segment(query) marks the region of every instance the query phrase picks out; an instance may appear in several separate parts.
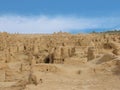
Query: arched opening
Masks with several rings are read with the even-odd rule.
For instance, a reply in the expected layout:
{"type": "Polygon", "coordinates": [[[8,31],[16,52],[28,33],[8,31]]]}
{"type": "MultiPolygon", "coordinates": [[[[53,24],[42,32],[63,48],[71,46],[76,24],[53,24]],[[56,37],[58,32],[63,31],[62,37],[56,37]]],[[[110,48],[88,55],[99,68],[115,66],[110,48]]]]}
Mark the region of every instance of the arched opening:
{"type": "Polygon", "coordinates": [[[26,50],[26,46],[24,46],[24,50],[26,50]]]}
{"type": "Polygon", "coordinates": [[[50,63],[50,60],[48,56],[47,58],[45,58],[44,62],[46,63],[50,63]]]}

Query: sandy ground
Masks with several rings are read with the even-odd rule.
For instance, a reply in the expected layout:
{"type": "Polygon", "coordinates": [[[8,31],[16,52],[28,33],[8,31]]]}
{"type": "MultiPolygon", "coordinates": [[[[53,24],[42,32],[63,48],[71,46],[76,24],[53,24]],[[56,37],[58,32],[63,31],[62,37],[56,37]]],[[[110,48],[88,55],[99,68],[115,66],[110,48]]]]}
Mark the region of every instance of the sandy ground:
{"type": "Polygon", "coordinates": [[[60,71],[55,73],[43,72],[42,75],[42,82],[37,85],[32,85],[34,84],[28,85],[27,85],[25,90],[120,90],[120,77],[118,73],[118,75],[108,71],[98,71],[96,74],[93,69],[93,68],[95,65],[94,66],[91,62],[83,65],[55,65],[56,67],[60,69],[60,71]]]}

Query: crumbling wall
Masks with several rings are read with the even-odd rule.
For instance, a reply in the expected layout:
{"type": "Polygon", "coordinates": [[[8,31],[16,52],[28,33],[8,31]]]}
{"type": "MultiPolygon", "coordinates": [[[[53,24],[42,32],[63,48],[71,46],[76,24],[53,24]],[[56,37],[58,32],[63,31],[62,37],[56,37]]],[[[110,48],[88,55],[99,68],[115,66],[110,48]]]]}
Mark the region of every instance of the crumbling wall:
{"type": "Polygon", "coordinates": [[[110,34],[106,35],[100,34],[80,34],[74,35],[66,33],[62,33],[47,35],[29,35],[15,34],[11,34],[4,32],[0,34],[0,78],[0,82],[16,82],[23,81],[27,83],[29,83],[29,78],[32,72],[36,69],[39,71],[44,72],[44,71],[55,72],[58,70],[56,67],[47,65],[40,65],[41,63],[44,64],[64,64],[64,62],[68,64],[74,62],[73,60],[75,56],[75,58],[76,62],[81,63],[86,63],[86,59],[90,60],[94,60],[92,59],[96,58],[96,50],[98,54],[99,53],[102,53],[102,50],[108,50],[114,54],[119,55],[120,55],[120,35],[118,34],[110,34]],[[91,42],[94,43],[94,46],[91,46],[90,44],[91,42]],[[107,47],[108,43],[112,48],[107,47]],[[78,51],[78,46],[81,49],[79,50],[78,51]],[[106,46],[105,48],[105,44],[107,44],[106,46]],[[110,43],[113,42],[115,43],[110,43]]]}

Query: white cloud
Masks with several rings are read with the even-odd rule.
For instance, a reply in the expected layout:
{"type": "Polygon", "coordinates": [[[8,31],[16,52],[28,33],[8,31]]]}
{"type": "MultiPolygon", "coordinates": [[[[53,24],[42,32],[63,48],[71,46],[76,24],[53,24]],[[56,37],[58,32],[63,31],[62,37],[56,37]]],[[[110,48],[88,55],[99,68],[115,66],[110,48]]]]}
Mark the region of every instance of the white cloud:
{"type": "Polygon", "coordinates": [[[44,16],[27,16],[29,17],[25,16],[9,16],[5,15],[7,16],[0,16],[0,31],[5,31],[13,33],[15,32],[24,33],[50,33],[57,32],[61,30],[65,32],[71,32],[69,31],[73,30],[81,32],[86,32],[84,31],[90,29],[107,28],[111,28],[119,24],[120,18],[113,18],[109,17],[105,18],[83,18],[75,17],[59,16],[54,17],[44,16]]]}

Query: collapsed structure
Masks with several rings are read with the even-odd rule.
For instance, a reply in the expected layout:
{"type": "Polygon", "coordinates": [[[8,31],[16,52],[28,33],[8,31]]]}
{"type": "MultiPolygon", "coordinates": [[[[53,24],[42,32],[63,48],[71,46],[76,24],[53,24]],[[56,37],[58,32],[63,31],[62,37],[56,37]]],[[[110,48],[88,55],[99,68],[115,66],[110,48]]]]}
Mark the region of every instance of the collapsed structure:
{"type": "MultiPolygon", "coordinates": [[[[0,33],[0,82],[8,83],[11,82],[11,86],[15,86],[17,88],[21,88],[25,85],[30,83],[37,84],[41,81],[42,83],[42,79],[35,76],[35,71],[46,72],[56,72],[58,69],[54,66],[51,64],[72,64],[76,62],[78,62],[75,64],[86,63],[96,58],[102,57],[100,56],[109,52],[118,56],[120,56],[120,34],[107,34],[109,35],[103,34],[78,34],[74,35],[66,33],[59,33],[48,35],[39,35],[17,34],[9,34],[5,32],[2,33],[0,33]]],[[[0,88],[6,88],[7,86],[3,87],[0,88]]]]}

